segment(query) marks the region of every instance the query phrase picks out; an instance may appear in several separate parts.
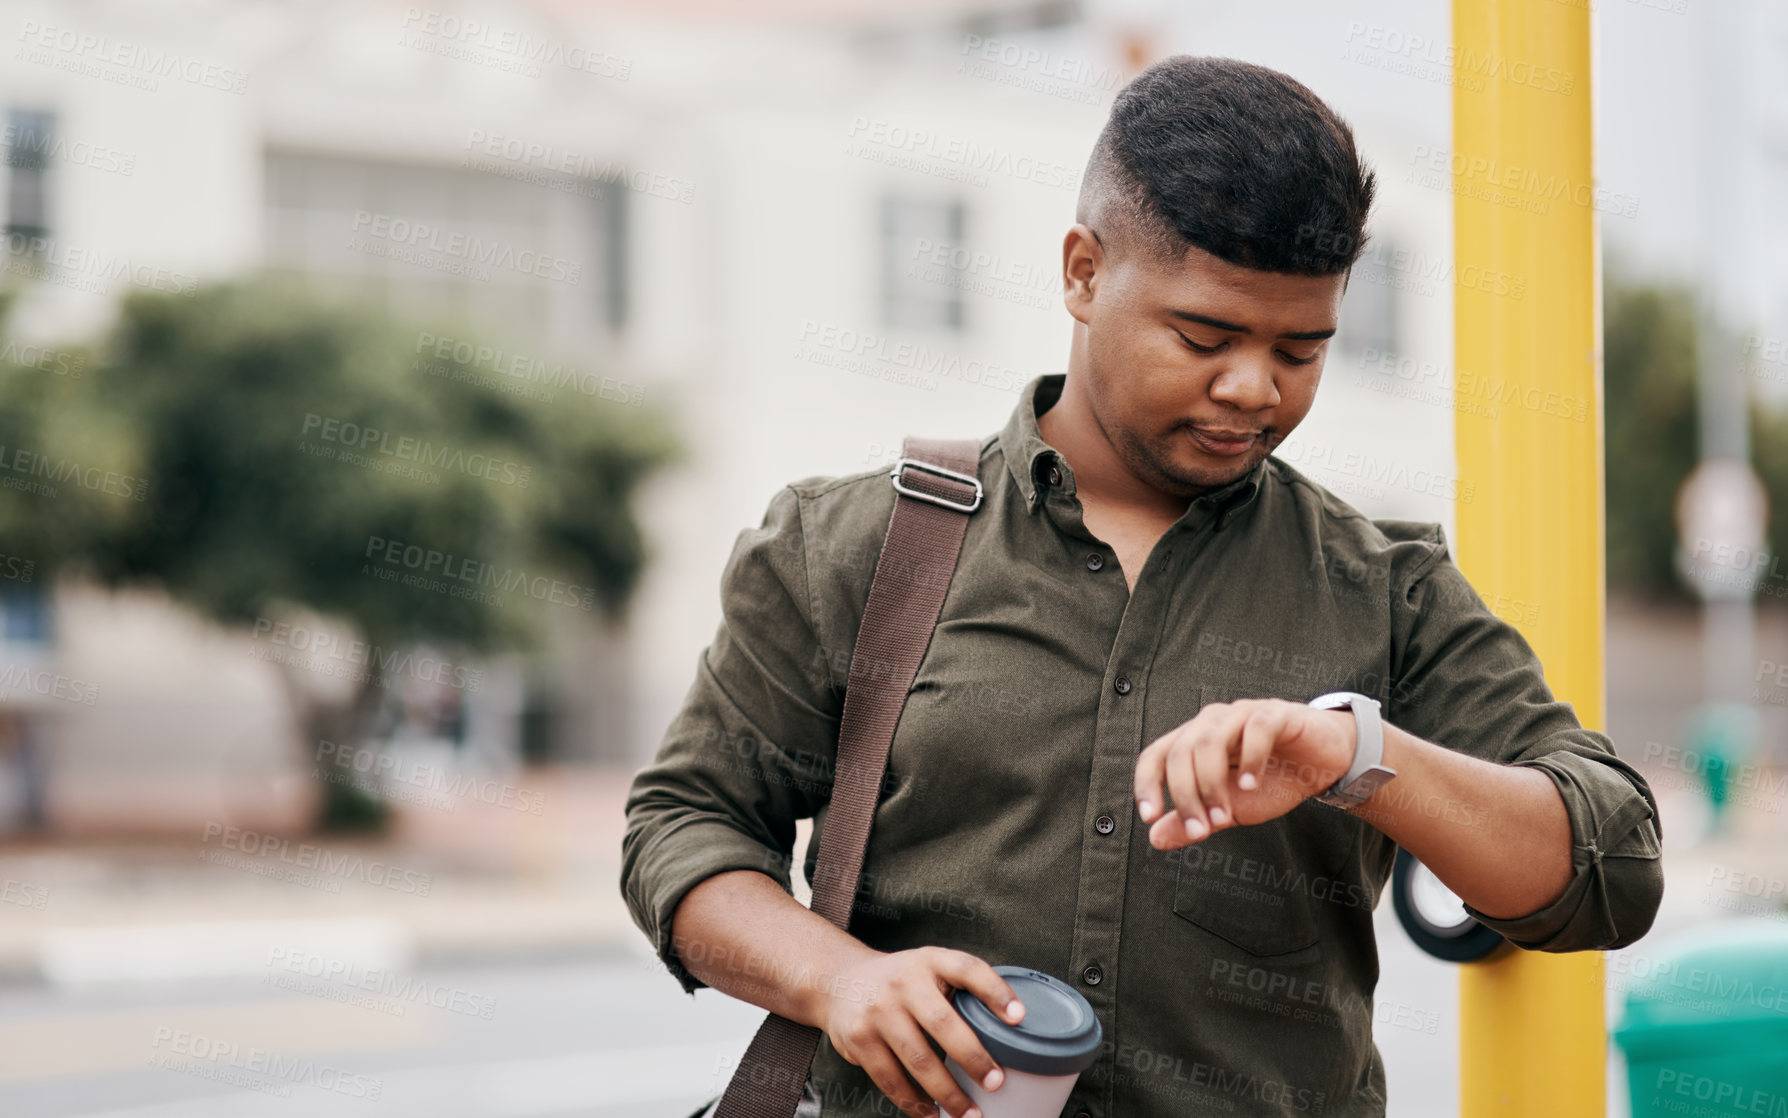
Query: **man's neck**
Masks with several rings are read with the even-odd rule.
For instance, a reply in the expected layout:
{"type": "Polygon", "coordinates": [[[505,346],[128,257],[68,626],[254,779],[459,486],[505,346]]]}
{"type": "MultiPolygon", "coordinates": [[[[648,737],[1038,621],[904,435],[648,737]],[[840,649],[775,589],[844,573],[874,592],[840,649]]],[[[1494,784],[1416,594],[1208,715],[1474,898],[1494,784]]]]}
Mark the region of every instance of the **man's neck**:
{"type": "Polygon", "coordinates": [[[1069,371],[1058,401],[1038,417],[1039,435],[1065,457],[1073,471],[1078,495],[1083,503],[1112,506],[1173,521],[1185,512],[1190,499],[1162,492],[1137,477],[1123,462],[1094,416],[1083,379],[1069,371]]]}

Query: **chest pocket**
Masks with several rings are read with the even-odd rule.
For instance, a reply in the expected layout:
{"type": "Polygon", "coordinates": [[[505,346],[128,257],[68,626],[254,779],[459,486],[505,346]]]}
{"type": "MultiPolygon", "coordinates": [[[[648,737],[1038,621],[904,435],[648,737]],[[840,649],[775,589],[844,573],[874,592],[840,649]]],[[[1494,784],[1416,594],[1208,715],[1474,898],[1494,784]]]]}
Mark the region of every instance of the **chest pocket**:
{"type": "MultiPolygon", "coordinates": [[[[1357,850],[1365,823],[1344,811],[1308,799],[1283,816],[1265,823],[1231,828],[1176,852],[1178,865],[1173,897],[1175,915],[1253,956],[1270,957],[1303,954],[1319,943],[1326,905],[1371,905],[1372,891],[1348,877],[1349,869],[1358,865],[1357,850]]],[[[1226,694],[1227,687],[1203,687],[1199,706],[1240,696],[1226,694]]]]}

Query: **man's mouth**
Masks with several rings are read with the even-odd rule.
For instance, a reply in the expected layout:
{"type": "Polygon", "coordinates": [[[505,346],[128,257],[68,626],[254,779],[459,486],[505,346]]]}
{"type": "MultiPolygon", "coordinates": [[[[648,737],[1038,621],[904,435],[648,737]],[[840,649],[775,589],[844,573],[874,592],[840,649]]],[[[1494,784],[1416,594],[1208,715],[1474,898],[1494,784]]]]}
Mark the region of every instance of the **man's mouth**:
{"type": "Polygon", "coordinates": [[[1257,429],[1225,429],[1191,426],[1189,430],[1194,440],[1208,453],[1219,456],[1230,457],[1239,455],[1247,451],[1261,434],[1257,429]]]}

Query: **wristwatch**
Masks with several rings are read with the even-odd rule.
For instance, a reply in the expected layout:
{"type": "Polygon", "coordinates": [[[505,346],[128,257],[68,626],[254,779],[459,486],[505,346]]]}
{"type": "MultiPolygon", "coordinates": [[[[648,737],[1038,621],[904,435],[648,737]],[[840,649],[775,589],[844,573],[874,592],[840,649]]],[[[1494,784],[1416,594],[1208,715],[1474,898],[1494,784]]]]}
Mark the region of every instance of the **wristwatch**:
{"type": "Polygon", "coordinates": [[[1380,787],[1396,775],[1394,770],[1383,765],[1383,733],[1379,702],[1371,697],[1356,692],[1340,691],[1322,695],[1309,701],[1308,706],[1320,709],[1351,708],[1356,722],[1356,749],[1350,768],[1335,784],[1312,798],[1329,805],[1350,810],[1364,803],[1380,787]]]}

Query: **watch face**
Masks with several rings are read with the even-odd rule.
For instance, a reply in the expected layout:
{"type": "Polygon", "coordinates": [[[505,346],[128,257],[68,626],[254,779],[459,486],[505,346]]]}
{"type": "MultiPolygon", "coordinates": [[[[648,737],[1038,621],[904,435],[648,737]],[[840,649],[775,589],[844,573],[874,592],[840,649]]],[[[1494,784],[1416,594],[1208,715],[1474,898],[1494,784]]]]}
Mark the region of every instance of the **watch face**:
{"type": "Polygon", "coordinates": [[[1364,803],[1380,787],[1395,775],[1394,771],[1379,767],[1373,767],[1364,771],[1344,788],[1335,788],[1315,798],[1338,806],[1353,807],[1364,803]]]}

